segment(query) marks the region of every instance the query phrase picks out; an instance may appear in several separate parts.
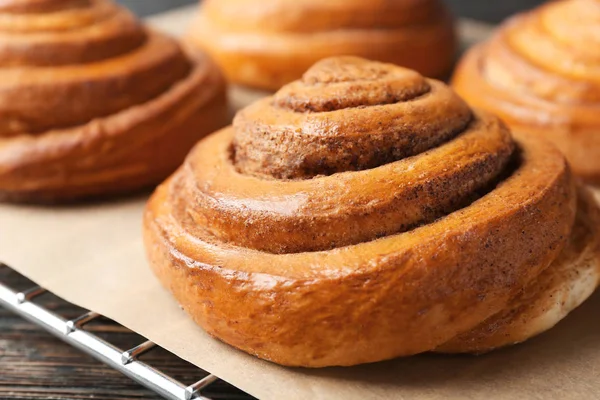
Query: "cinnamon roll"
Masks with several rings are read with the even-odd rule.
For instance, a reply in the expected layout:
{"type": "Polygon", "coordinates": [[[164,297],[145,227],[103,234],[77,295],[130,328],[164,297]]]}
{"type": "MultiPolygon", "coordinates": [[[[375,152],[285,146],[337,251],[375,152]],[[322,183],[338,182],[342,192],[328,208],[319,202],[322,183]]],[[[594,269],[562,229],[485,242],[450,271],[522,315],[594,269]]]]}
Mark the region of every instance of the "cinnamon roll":
{"type": "Polygon", "coordinates": [[[497,117],[471,109],[442,82],[424,78],[412,70],[352,57],[321,60],[296,81],[239,112],[232,125],[200,141],[178,171],[155,191],[147,206],[144,219],[145,244],[152,269],[194,320],[213,336],[251,354],[284,365],[315,367],[359,364],[430,351],[451,352],[482,352],[522,341],[551,327],[589,296],[599,283],[598,241],[600,220],[598,208],[585,190],[577,186],[561,153],[548,143],[533,136],[513,135],[497,117]]]}
{"type": "Polygon", "coordinates": [[[452,17],[441,0],[336,0],[332,1],[304,0],[291,2],[283,0],[206,0],[202,2],[201,11],[189,34],[190,41],[207,50],[221,66],[230,81],[243,85],[263,89],[274,90],[300,77],[309,67],[320,59],[332,56],[353,55],[393,63],[414,69],[427,76],[440,77],[449,72],[453,63],[457,44],[452,17]]]}
{"type": "Polygon", "coordinates": [[[490,40],[470,50],[459,65],[453,79],[453,85],[457,92],[474,105],[488,110],[498,115],[516,131],[545,137],[555,143],[565,154],[575,173],[591,184],[600,184],[600,69],[600,2],[596,0],[563,0],[550,2],[533,11],[517,16],[505,23],[490,40]]]}
{"type": "Polygon", "coordinates": [[[195,142],[206,134],[225,125],[227,116],[223,79],[216,67],[203,52],[185,50],[173,39],[142,26],[132,14],[108,0],[3,0],[0,4],[0,199],[25,201],[57,201],[127,192],[158,183],[176,169],[195,142]]]}

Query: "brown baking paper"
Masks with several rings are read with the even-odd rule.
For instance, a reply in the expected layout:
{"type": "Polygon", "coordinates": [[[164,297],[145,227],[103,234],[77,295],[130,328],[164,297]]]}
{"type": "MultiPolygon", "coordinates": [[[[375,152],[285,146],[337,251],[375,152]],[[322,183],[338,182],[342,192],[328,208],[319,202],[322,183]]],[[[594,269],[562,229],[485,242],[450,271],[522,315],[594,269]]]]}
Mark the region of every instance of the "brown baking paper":
{"type": "MultiPolygon", "coordinates": [[[[261,399],[409,399],[413,400],[470,399],[600,399],[600,298],[598,294],[549,332],[524,344],[482,356],[453,356],[425,355],[351,368],[330,368],[315,370],[285,368],[251,357],[209,337],[189,319],[153,276],[146,263],[141,238],[141,219],[145,196],[107,203],[66,207],[0,206],[0,259],[36,282],[72,303],[104,314],[185,359],[261,399]]],[[[164,29],[184,27],[190,14],[184,11],[170,14],[154,22],[164,29]]],[[[235,93],[234,98],[243,103],[247,98],[235,93]]]]}

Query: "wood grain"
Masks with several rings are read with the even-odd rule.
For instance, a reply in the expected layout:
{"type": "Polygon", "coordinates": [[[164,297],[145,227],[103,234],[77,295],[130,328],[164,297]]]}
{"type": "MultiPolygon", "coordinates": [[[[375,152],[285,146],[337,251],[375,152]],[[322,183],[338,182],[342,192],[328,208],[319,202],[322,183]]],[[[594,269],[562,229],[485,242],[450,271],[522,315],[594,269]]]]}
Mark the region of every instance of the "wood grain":
{"type": "MultiPolygon", "coordinates": [[[[159,399],[160,397],[149,390],[142,387],[125,376],[61,341],[40,328],[0,307],[0,399],[98,399],[102,400],[141,399],[159,399]]],[[[143,355],[142,360],[166,373],[187,384],[193,383],[205,376],[205,372],[160,348],[143,355]]],[[[142,337],[106,319],[90,324],[86,329],[125,350],[144,341],[142,337]]],[[[65,318],[74,318],[86,311],[50,294],[45,294],[35,301],[65,318]]],[[[204,393],[213,399],[247,400],[253,398],[219,380],[204,393]]],[[[0,281],[20,290],[32,286],[31,282],[6,268],[0,267],[0,281]]]]}

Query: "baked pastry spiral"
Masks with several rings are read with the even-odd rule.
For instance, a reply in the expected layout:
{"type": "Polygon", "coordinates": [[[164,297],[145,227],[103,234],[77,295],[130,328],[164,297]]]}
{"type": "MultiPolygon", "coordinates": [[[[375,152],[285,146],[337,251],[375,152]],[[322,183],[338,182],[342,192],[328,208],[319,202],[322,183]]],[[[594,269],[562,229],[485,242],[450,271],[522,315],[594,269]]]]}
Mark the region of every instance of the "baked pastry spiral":
{"type": "Polygon", "coordinates": [[[201,11],[189,34],[190,41],[208,51],[222,67],[229,80],[236,83],[261,89],[274,90],[300,77],[308,68],[321,59],[333,56],[353,55],[393,63],[414,69],[427,76],[439,77],[450,72],[454,59],[457,46],[452,17],[441,0],[333,0],[326,1],[312,0],[290,1],[282,0],[203,0],[201,11]]]}
{"type": "Polygon", "coordinates": [[[600,69],[600,2],[596,0],[564,0],[549,3],[535,10],[515,17],[505,23],[489,41],[475,47],[469,51],[459,65],[453,79],[453,85],[457,92],[474,105],[488,110],[500,116],[515,131],[543,136],[556,144],[566,155],[575,173],[591,183],[600,184],[600,69]]]}
{"type": "Polygon", "coordinates": [[[29,201],[56,201],[131,191],[159,182],[176,169],[195,142],[206,134],[225,125],[227,116],[223,80],[216,66],[201,52],[184,50],[175,40],[143,27],[132,14],[108,0],[3,0],[0,4],[0,199],[29,201]]]}
{"type": "Polygon", "coordinates": [[[273,96],[257,102],[238,113],[232,125],[202,140],[192,151],[181,168],[155,191],[146,208],[144,227],[146,250],[155,273],[197,323],[212,335],[244,351],[280,364],[313,367],[366,363],[428,351],[479,352],[522,341],[552,326],[592,293],[600,278],[598,258],[598,209],[585,190],[576,187],[564,157],[552,145],[533,136],[512,135],[498,117],[472,110],[444,84],[403,68],[351,57],[325,59],[273,96]]]}

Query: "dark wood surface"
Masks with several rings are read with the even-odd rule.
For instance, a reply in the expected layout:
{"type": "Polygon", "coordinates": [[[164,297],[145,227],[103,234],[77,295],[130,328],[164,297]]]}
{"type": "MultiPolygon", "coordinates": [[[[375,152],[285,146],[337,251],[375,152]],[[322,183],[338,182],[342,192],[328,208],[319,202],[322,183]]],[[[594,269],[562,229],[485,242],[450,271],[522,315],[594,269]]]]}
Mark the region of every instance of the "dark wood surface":
{"type": "MultiPolygon", "coordinates": [[[[127,377],[105,366],[91,357],[59,340],[42,329],[0,307],[0,399],[97,399],[101,400],[150,399],[159,399],[159,396],[135,383],[127,377]]],[[[177,379],[185,384],[191,384],[204,377],[207,373],[163,350],[158,348],[142,356],[141,360],[177,379]]],[[[86,326],[87,330],[123,349],[128,349],[145,341],[144,338],[107,319],[101,319],[86,326]]],[[[68,319],[75,318],[86,311],[50,294],[46,294],[34,300],[39,304],[68,319]]],[[[213,399],[244,400],[253,398],[224,382],[218,381],[203,394],[213,399]]],[[[34,284],[8,268],[0,266],[0,282],[6,283],[18,290],[24,290],[34,284]]]]}
{"type": "MultiPolygon", "coordinates": [[[[92,358],[65,344],[31,323],[11,314],[0,307],[0,399],[157,399],[158,396],[136,384],[128,378],[96,361],[92,358]]],[[[492,2],[477,0],[448,0],[457,15],[493,22],[498,22],[514,12],[540,4],[541,0],[511,0],[492,2]]],[[[203,372],[160,349],[143,356],[145,361],[184,382],[191,384],[203,376],[203,372]]],[[[89,329],[122,348],[128,348],[143,342],[142,338],[109,321],[92,324],[89,329]]],[[[186,4],[193,4],[196,0],[118,0],[141,16],[148,15],[186,4]]],[[[76,317],[84,311],[53,296],[45,295],[38,301],[67,318],[76,317]]],[[[208,393],[213,399],[247,399],[251,397],[222,382],[214,385],[208,393]]],[[[27,280],[0,267],[0,280],[22,289],[28,285],[27,280]]]]}

